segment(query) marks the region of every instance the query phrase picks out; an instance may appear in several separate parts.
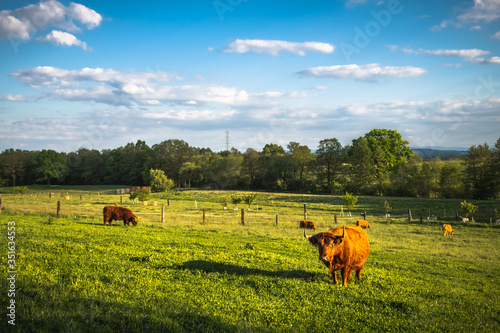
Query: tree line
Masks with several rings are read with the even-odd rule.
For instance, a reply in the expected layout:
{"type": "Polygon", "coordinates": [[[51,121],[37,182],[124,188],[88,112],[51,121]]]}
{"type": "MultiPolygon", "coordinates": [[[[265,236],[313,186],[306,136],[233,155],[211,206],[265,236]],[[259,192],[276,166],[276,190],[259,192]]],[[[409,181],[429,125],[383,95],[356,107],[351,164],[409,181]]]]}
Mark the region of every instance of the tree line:
{"type": "Polygon", "coordinates": [[[321,140],[315,150],[298,142],[291,142],[285,147],[273,143],[267,144],[259,151],[249,147],[244,153],[233,148],[228,151],[214,152],[210,149],[193,147],[183,140],[172,139],[150,146],[140,140],[115,149],[96,150],[84,148],[68,153],[51,150],[34,151],[7,149],[0,154],[0,186],[22,186],[34,184],[89,185],[150,185],[150,169],[163,170],[178,188],[207,187],[218,189],[238,189],[316,193],[343,194],[347,192],[360,195],[370,195],[485,199],[500,198],[500,138],[492,148],[487,144],[471,146],[464,157],[443,161],[438,158],[425,162],[413,152],[397,131],[385,129],[374,129],[361,137],[353,139],[352,143],[344,146],[335,138],[321,140]]]}

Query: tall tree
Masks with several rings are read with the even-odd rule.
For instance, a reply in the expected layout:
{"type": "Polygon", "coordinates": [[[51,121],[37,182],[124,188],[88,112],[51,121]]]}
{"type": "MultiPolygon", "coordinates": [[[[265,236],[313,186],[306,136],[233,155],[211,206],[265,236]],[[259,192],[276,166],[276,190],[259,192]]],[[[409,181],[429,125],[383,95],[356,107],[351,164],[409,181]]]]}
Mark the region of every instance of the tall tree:
{"type": "Polygon", "coordinates": [[[194,154],[196,154],[196,149],[190,147],[188,143],[182,140],[173,139],[167,140],[153,146],[152,167],[163,170],[169,178],[173,179],[177,182],[177,186],[181,188],[181,175],[180,171],[184,163],[190,161],[194,154]]]}
{"type": "Polygon", "coordinates": [[[465,169],[466,191],[468,192],[468,196],[477,199],[486,199],[494,197],[494,187],[493,185],[495,181],[492,177],[490,165],[493,155],[487,143],[480,145],[474,145],[470,147],[465,157],[464,156],[465,169]]]}
{"type": "Polygon", "coordinates": [[[335,137],[331,139],[325,139],[320,141],[316,151],[316,167],[320,178],[324,179],[323,186],[328,193],[333,193],[335,182],[341,173],[342,165],[345,160],[345,151],[340,143],[335,137]]]}
{"type": "MultiPolygon", "coordinates": [[[[303,180],[307,167],[311,164],[314,159],[314,155],[311,153],[311,149],[306,145],[301,145],[296,142],[290,142],[287,147],[291,154],[292,161],[294,165],[294,169],[298,171],[300,180],[303,180]]],[[[296,177],[295,173],[293,177],[296,177]]]]}
{"type": "Polygon", "coordinates": [[[375,163],[371,149],[370,150],[367,139],[363,137],[357,140],[353,140],[353,145],[348,148],[348,162],[350,166],[350,171],[349,190],[357,194],[369,194],[371,185],[372,185],[375,179],[375,163]]]}
{"type": "Polygon", "coordinates": [[[459,161],[451,161],[444,163],[440,171],[439,178],[439,192],[442,197],[447,198],[462,198],[464,194],[463,167],[459,161]]]}
{"type": "Polygon", "coordinates": [[[59,153],[53,150],[42,150],[36,157],[34,161],[35,168],[35,172],[37,176],[37,181],[46,181],[49,186],[51,179],[55,179],[62,180],[64,176],[67,169],[66,160],[64,153],[59,153]]]}
{"type": "Polygon", "coordinates": [[[402,136],[396,130],[380,129],[374,129],[364,135],[367,140],[370,148],[373,152],[378,146],[384,153],[384,161],[380,162],[387,165],[388,169],[392,171],[395,166],[400,163],[406,163],[409,157],[413,155],[413,151],[409,147],[409,142],[402,139],[402,136]]]}

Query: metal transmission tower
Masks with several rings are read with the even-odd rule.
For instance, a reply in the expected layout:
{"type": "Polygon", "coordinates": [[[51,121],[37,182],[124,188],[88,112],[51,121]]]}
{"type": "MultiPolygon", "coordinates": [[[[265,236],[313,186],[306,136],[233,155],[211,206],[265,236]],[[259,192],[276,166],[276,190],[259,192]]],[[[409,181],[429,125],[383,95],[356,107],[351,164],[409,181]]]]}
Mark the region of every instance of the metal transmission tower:
{"type": "Polygon", "coordinates": [[[229,144],[230,146],[229,137],[229,131],[226,131],[226,151],[229,151],[229,144]]]}

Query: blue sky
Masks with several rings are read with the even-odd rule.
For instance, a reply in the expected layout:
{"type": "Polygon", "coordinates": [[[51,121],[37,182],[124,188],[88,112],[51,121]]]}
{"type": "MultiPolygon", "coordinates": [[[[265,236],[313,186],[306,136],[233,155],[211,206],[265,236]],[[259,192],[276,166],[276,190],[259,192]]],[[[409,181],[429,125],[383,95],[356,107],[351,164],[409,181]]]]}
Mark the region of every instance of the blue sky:
{"type": "Polygon", "coordinates": [[[230,0],[184,1],[74,1],[3,1],[0,11],[0,149],[50,149],[69,152],[84,147],[98,150],[118,147],[142,139],[150,145],[169,139],[181,139],[196,147],[208,147],[216,151],[225,150],[226,130],[230,137],[230,145],[242,151],[249,147],[259,150],[267,143],[285,144],[294,140],[315,149],[321,139],[336,137],[343,145],[375,128],[396,129],[414,147],[465,147],[486,142],[493,145],[500,135],[500,0],[451,1],[369,0],[292,1],[230,0]]]}

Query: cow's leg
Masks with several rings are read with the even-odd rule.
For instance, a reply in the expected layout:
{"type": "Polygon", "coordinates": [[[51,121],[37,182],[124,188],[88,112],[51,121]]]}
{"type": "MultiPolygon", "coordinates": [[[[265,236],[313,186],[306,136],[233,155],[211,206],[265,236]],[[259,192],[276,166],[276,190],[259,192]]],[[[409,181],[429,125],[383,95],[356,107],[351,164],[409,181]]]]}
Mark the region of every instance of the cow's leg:
{"type": "Polygon", "coordinates": [[[359,282],[361,279],[361,272],[363,269],[363,267],[360,267],[356,272],[356,277],[358,280],[359,282]]]}
{"type": "Polygon", "coordinates": [[[341,271],[342,280],[342,284],[343,286],[347,286],[347,270],[346,268],[342,268],[341,271]]]}
{"type": "Polygon", "coordinates": [[[331,271],[332,277],[333,277],[333,281],[337,286],[338,282],[337,275],[337,271],[331,271]]]}

